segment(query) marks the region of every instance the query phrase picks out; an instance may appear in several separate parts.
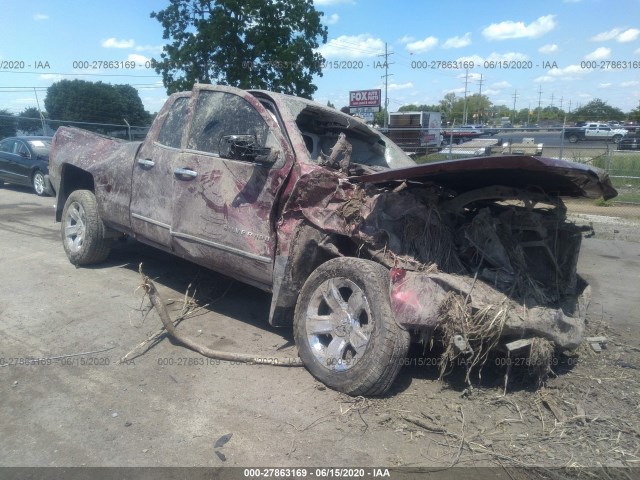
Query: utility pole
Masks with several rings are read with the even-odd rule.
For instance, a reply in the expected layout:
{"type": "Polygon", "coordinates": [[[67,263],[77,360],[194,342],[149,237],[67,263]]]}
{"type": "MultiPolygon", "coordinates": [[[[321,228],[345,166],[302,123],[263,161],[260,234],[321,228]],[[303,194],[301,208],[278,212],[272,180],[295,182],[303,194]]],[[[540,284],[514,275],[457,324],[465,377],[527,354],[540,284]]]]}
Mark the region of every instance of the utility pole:
{"type": "Polygon", "coordinates": [[[464,101],[463,106],[464,104],[463,113],[463,125],[467,125],[467,96],[468,76],[468,68],[466,69],[465,78],[465,86],[464,97],[464,101]]]}
{"type": "Polygon", "coordinates": [[[43,133],[43,136],[46,136],[45,121],[44,117],[40,108],[39,101],[36,88],[34,86],[34,92],[36,99],[38,111],[40,116],[43,133]]]}
{"type": "Polygon", "coordinates": [[[537,118],[536,123],[539,123],[540,118],[541,102],[541,96],[543,92],[542,92],[541,88],[541,84],[539,84],[539,88],[538,92],[539,96],[538,106],[537,113],[537,118]]]}
{"type": "Polygon", "coordinates": [[[394,74],[388,74],[388,66],[393,63],[388,63],[388,57],[395,52],[388,52],[388,47],[385,41],[385,53],[377,56],[385,56],[385,74],[380,78],[384,79],[385,90],[384,109],[384,129],[386,130],[388,127],[388,78],[394,74]]]}
{"type": "Polygon", "coordinates": [[[513,106],[514,118],[512,122],[512,126],[515,124],[517,112],[516,114],[516,102],[518,95],[516,90],[513,95],[513,106]]]}
{"type": "Polygon", "coordinates": [[[554,101],[554,93],[552,93],[551,97],[551,101],[550,106],[553,107],[554,101]]]}
{"type": "Polygon", "coordinates": [[[479,86],[479,93],[478,114],[478,123],[482,124],[482,108],[481,110],[482,94],[483,74],[480,75],[479,86]]]}

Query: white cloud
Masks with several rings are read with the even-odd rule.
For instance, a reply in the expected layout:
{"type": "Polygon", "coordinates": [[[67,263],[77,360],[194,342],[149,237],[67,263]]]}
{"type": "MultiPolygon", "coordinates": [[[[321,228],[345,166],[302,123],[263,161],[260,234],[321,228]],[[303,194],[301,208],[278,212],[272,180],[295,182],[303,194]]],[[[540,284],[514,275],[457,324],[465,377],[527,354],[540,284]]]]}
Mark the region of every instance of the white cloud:
{"type": "Polygon", "coordinates": [[[502,54],[497,53],[493,52],[485,59],[491,61],[521,61],[528,60],[528,56],[522,53],[514,52],[509,52],[502,54]]]}
{"type": "Polygon", "coordinates": [[[471,44],[471,33],[467,32],[463,37],[456,36],[450,38],[446,40],[442,46],[442,48],[462,48],[467,46],[471,44]]]}
{"type": "Polygon", "coordinates": [[[557,24],[555,20],[555,15],[546,15],[539,18],[527,25],[520,21],[516,22],[510,20],[492,24],[481,32],[487,40],[503,40],[517,38],[537,38],[547,33],[555,28],[557,24]]]}
{"type": "Polygon", "coordinates": [[[635,56],[636,55],[640,55],[640,48],[638,48],[638,49],[634,51],[635,56]]]}
{"type": "Polygon", "coordinates": [[[592,52],[588,53],[584,58],[587,60],[600,60],[609,58],[609,57],[611,53],[611,49],[604,47],[600,47],[598,48],[592,52]]]}
{"type": "Polygon", "coordinates": [[[601,88],[608,88],[613,85],[611,82],[607,82],[609,83],[600,83],[599,86],[601,88]]]}
{"type": "Polygon", "coordinates": [[[444,90],[443,93],[449,93],[464,94],[465,89],[463,88],[465,87],[461,87],[452,89],[446,90],[444,90]]]}
{"type": "Polygon", "coordinates": [[[555,44],[546,44],[548,45],[544,45],[538,49],[538,53],[539,52],[543,54],[549,54],[554,53],[558,51],[558,46],[555,44]]]}
{"type": "Polygon", "coordinates": [[[125,40],[119,40],[113,37],[107,39],[102,42],[102,47],[107,48],[117,48],[121,49],[132,48],[135,46],[135,42],[133,39],[125,40]]]}
{"type": "Polygon", "coordinates": [[[467,62],[471,62],[477,66],[482,64],[484,60],[483,59],[483,58],[477,55],[473,55],[471,56],[465,56],[457,58],[456,60],[458,63],[467,62]]]}
{"type": "Polygon", "coordinates": [[[625,43],[629,42],[634,41],[640,36],[640,30],[633,28],[629,29],[628,29],[617,36],[616,40],[621,43],[625,43]]]}
{"type": "Polygon", "coordinates": [[[493,83],[491,86],[492,88],[497,89],[501,89],[508,88],[512,86],[509,82],[505,81],[500,81],[502,82],[493,83]]]}
{"type": "Polygon", "coordinates": [[[620,86],[623,87],[631,87],[640,85],[640,81],[632,80],[634,81],[629,81],[620,83],[620,86]]]}
{"type": "Polygon", "coordinates": [[[127,58],[128,61],[133,61],[139,64],[143,64],[146,62],[150,61],[150,59],[142,55],[138,54],[129,54],[127,58]]]}
{"type": "Polygon", "coordinates": [[[620,27],[616,27],[611,30],[599,33],[591,38],[592,41],[602,42],[603,41],[615,40],[621,43],[625,43],[633,41],[640,37],[640,30],[635,28],[631,28],[625,29],[620,27]]]}
{"type": "Polygon", "coordinates": [[[38,76],[40,79],[45,80],[58,81],[63,79],[63,76],[58,74],[42,74],[38,76]]]}
{"type": "Polygon", "coordinates": [[[546,75],[540,77],[534,78],[534,83],[544,83],[553,82],[556,80],[560,80],[565,81],[574,80],[578,78],[584,74],[589,73],[589,70],[583,68],[576,64],[568,66],[564,68],[553,68],[549,70],[546,75]]]}
{"type": "Polygon", "coordinates": [[[611,30],[606,32],[602,32],[592,37],[591,40],[600,42],[601,41],[606,41],[611,40],[615,38],[622,32],[622,28],[615,28],[611,30]]]}
{"type": "Polygon", "coordinates": [[[426,52],[436,47],[438,43],[438,38],[430,36],[422,40],[413,42],[406,44],[406,49],[414,53],[421,53],[426,52]]]}
{"type": "Polygon", "coordinates": [[[374,38],[368,34],[362,34],[355,36],[348,36],[344,35],[332,40],[318,48],[317,52],[321,54],[324,58],[352,58],[373,57],[379,55],[384,52],[384,41],[378,38],[374,38]]]}
{"type": "Polygon", "coordinates": [[[325,23],[328,25],[333,25],[337,24],[340,18],[338,14],[334,13],[335,14],[331,14],[326,20],[325,23]]]}
{"type": "Polygon", "coordinates": [[[407,35],[404,35],[400,40],[399,38],[399,42],[404,44],[415,41],[415,37],[407,35]]]}
{"type": "Polygon", "coordinates": [[[405,82],[407,83],[400,84],[392,83],[388,85],[388,90],[393,91],[402,90],[407,89],[415,87],[414,86],[412,82],[405,82]]]}
{"type": "Polygon", "coordinates": [[[551,76],[547,75],[543,76],[541,76],[534,79],[533,82],[536,83],[545,83],[554,82],[555,80],[556,79],[551,76]]]}
{"type": "Polygon", "coordinates": [[[493,89],[490,88],[482,91],[483,95],[495,95],[501,93],[501,90],[493,89]]]}
{"type": "Polygon", "coordinates": [[[49,16],[45,14],[35,14],[33,18],[37,21],[41,21],[49,19],[49,16]]]}
{"type": "Polygon", "coordinates": [[[477,81],[481,79],[481,74],[479,73],[469,73],[468,76],[465,72],[465,74],[462,74],[458,75],[458,78],[463,79],[466,77],[467,77],[469,81],[477,81]]]}

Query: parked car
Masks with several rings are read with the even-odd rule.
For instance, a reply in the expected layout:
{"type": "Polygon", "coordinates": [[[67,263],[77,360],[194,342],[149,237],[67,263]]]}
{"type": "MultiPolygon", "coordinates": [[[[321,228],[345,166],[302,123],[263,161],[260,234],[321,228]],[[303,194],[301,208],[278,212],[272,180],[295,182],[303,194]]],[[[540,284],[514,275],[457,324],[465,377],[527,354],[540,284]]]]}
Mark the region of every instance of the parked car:
{"type": "Polygon", "coordinates": [[[617,145],[617,150],[640,150],[640,133],[629,133],[623,137],[617,145]]]}
{"type": "Polygon", "coordinates": [[[75,128],[59,127],[52,143],[51,179],[57,193],[55,219],[61,222],[61,242],[71,264],[91,265],[106,260],[113,239],[124,234],[272,293],[269,321],[273,326],[292,326],[299,355],[309,372],[330,387],[351,395],[380,395],[389,389],[406,357],[411,339],[428,344],[437,340],[468,365],[483,361],[487,344],[531,352],[542,343],[547,351],[578,348],[583,338],[588,286],[576,273],[582,229],[566,219],[562,196],[612,198],[617,194],[604,171],[582,164],[531,156],[497,156],[417,164],[386,136],[350,116],[310,100],[271,92],[210,85],[195,85],[193,91],[171,94],[142,142],[125,142],[75,128]]]}
{"type": "Polygon", "coordinates": [[[484,125],[480,127],[482,128],[485,135],[490,136],[496,135],[500,133],[500,129],[494,126],[484,125]]]}
{"type": "Polygon", "coordinates": [[[48,175],[49,156],[52,137],[23,136],[25,137],[11,137],[0,141],[0,183],[5,182],[18,185],[31,186],[37,195],[44,196],[52,193],[45,180],[45,175],[48,175]]]}

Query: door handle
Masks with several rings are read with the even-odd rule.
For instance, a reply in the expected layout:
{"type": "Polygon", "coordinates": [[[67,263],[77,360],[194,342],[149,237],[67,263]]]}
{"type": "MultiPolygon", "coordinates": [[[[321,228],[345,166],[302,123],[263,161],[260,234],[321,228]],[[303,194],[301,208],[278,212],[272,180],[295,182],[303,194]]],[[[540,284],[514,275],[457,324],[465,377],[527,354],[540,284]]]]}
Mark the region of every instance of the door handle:
{"type": "Polygon", "coordinates": [[[198,173],[194,171],[187,168],[179,168],[174,171],[174,175],[178,177],[188,177],[193,178],[197,177],[198,173]]]}
{"type": "Polygon", "coordinates": [[[138,159],[137,162],[140,165],[147,167],[152,167],[156,164],[155,163],[153,160],[149,159],[138,159]]]}

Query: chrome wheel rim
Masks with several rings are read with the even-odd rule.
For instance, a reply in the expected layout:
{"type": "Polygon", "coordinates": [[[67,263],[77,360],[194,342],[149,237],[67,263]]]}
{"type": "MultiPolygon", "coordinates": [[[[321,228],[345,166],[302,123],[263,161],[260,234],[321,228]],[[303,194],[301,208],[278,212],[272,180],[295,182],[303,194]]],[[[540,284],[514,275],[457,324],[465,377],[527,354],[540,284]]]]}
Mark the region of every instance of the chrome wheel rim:
{"type": "Polygon", "coordinates": [[[314,291],[307,309],[306,320],[306,329],[307,339],[311,351],[317,361],[327,368],[334,371],[345,371],[351,368],[360,361],[368,346],[373,328],[370,304],[363,290],[351,280],[341,277],[337,277],[325,281],[314,291]]]}
{"type": "Polygon", "coordinates": [[[72,252],[76,252],[80,251],[84,243],[86,231],[86,215],[82,206],[77,202],[72,202],[68,208],[64,226],[64,239],[66,247],[72,252]]]}
{"type": "Polygon", "coordinates": [[[34,188],[37,194],[42,194],[44,191],[45,186],[44,185],[44,176],[40,173],[39,172],[34,175],[34,181],[33,179],[34,187],[34,188]]]}

